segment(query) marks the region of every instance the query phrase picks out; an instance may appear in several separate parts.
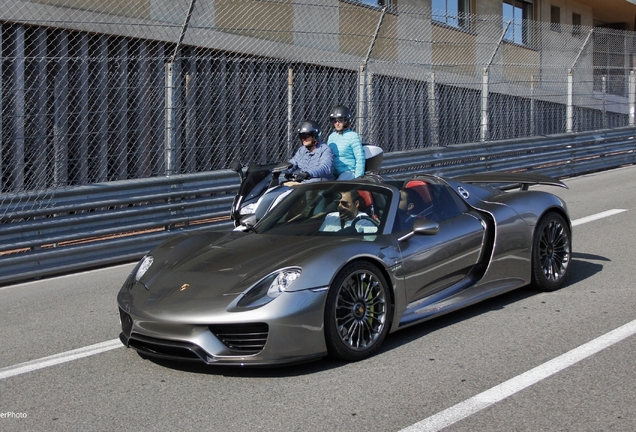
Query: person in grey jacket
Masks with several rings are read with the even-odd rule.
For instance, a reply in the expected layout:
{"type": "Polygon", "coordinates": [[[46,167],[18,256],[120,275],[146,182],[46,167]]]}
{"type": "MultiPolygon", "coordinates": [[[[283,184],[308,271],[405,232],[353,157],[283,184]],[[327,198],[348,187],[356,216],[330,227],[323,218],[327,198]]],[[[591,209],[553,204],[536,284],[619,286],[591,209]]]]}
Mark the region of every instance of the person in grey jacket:
{"type": "Polygon", "coordinates": [[[293,165],[291,172],[284,175],[286,179],[297,183],[311,181],[334,180],[333,167],[334,154],[328,145],[320,141],[321,130],[317,122],[313,121],[304,121],[299,126],[297,130],[298,136],[302,144],[290,161],[293,165]]]}

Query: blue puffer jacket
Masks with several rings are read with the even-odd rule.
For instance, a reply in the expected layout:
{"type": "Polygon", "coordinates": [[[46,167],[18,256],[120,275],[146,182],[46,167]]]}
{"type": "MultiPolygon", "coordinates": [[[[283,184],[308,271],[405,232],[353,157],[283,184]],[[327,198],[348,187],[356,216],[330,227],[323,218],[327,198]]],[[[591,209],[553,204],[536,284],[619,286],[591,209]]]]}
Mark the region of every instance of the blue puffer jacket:
{"type": "Polygon", "coordinates": [[[359,177],[363,175],[365,170],[365,159],[360,137],[357,133],[349,129],[340,134],[336,131],[332,132],[328,138],[328,144],[334,155],[334,174],[338,177],[343,171],[353,171],[355,177],[359,177]]]}

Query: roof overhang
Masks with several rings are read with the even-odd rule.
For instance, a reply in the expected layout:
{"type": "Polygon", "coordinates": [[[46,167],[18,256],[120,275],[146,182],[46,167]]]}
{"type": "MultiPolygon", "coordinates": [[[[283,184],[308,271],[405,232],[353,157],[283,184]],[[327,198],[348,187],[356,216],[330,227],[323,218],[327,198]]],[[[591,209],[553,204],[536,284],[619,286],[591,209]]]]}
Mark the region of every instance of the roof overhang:
{"type": "Polygon", "coordinates": [[[593,17],[595,25],[600,22],[605,24],[624,23],[628,24],[630,30],[633,30],[636,22],[636,0],[576,0],[577,3],[587,6],[593,10],[593,17]]]}

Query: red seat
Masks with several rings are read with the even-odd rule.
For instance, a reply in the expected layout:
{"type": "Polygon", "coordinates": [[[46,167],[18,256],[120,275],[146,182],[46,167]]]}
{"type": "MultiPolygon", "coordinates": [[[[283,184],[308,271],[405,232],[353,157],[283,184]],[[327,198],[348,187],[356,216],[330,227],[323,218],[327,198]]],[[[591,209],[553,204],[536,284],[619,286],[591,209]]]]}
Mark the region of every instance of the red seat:
{"type": "Polygon", "coordinates": [[[359,190],[358,192],[362,199],[363,198],[364,199],[366,208],[367,207],[369,207],[373,205],[373,201],[372,194],[368,191],[359,190]]]}
{"type": "Polygon", "coordinates": [[[411,180],[406,184],[405,188],[413,189],[421,196],[425,204],[428,205],[432,203],[432,196],[429,189],[428,185],[425,181],[421,180],[411,180]]]}
{"type": "Polygon", "coordinates": [[[373,197],[370,191],[358,190],[358,192],[360,196],[364,201],[365,212],[370,216],[375,219],[378,219],[378,217],[375,213],[375,210],[373,204],[373,197]]]}

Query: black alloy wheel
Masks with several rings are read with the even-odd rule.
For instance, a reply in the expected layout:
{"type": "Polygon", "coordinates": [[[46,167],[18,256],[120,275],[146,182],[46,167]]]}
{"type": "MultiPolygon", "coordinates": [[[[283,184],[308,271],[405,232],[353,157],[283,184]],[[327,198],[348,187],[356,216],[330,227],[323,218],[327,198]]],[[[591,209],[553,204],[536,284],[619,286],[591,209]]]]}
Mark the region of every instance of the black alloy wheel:
{"type": "Polygon", "coordinates": [[[536,229],[533,241],[532,264],[532,282],[535,287],[542,291],[553,291],[561,287],[569,270],[571,258],[571,234],[569,226],[563,217],[559,214],[554,212],[550,212],[541,219],[536,229]]]}
{"type": "Polygon", "coordinates": [[[328,349],[331,356],[345,361],[357,361],[368,357],[378,349],[389,330],[392,315],[391,298],[387,282],[381,272],[372,264],[365,262],[356,262],[345,267],[336,277],[331,287],[327,298],[325,314],[325,333],[328,349]]]}

